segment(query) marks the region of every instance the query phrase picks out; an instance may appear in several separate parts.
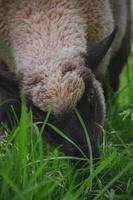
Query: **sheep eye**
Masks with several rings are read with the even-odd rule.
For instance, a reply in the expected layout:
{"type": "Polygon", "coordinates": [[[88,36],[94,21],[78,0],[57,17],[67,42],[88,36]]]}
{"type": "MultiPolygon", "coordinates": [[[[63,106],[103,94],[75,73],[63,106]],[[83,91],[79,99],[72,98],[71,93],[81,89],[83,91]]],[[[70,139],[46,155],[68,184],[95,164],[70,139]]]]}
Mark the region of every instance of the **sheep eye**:
{"type": "Polygon", "coordinates": [[[90,89],[88,93],[88,101],[91,102],[89,101],[93,100],[95,93],[94,89],[90,89]]]}

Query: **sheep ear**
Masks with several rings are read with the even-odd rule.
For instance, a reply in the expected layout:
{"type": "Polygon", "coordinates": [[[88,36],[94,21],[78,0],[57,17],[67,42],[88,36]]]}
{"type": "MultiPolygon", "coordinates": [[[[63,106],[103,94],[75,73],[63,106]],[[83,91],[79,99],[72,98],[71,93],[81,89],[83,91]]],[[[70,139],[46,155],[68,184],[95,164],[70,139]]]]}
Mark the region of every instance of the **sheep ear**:
{"type": "Polygon", "coordinates": [[[114,40],[117,30],[117,27],[115,27],[115,28],[111,34],[95,45],[95,46],[88,50],[87,55],[87,66],[91,68],[93,70],[97,67],[100,62],[104,57],[109,49],[111,45],[114,40]]]}

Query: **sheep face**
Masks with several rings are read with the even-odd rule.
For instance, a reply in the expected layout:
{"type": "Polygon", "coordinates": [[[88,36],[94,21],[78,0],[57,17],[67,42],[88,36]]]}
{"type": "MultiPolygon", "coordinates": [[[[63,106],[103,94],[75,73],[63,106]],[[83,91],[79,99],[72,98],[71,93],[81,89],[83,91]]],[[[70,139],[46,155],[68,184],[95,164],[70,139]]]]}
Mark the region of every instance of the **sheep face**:
{"type": "MultiPolygon", "coordinates": [[[[96,158],[99,156],[98,143],[97,143],[99,132],[100,132],[103,125],[105,109],[103,93],[100,84],[96,81],[94,77],[89,79],[88,79],[85,84],[85,90],[83,95],[79,102],[78,102],[76,107],[80,113],[81,116],[86,126],[88,132],[92,147],[93,157],[96,158]]],[[[58,116],[52,115],[51,116],[49,121],[62,131],[81,149],[88,158],[89,156],[89,151],[86,140],[85,134],[82,126],[81,125],[79,120],[74,111],[75,110],[67,110],[67,111],[58,116]]],[[[62,151],[66,154],[70,156],[83,156],[81,152],[72,144],[66,140],[62,138],[57,134],[49,128],[48,129],[47,127],[45,135],[44,133],[45,140],[49,143],[54,145],[55,146],[60,146],[62,151]]]]}
{"type": "MultiPolygon", "coordinates": [[[[74,104],[76,102],[73,102],[73,105],[77,108],[81,115],[85,124],[91,141],[93,154],[93,157],[98,157],[99,154],[97,141],[98,139],[99,132],[100,132],[103,125],[105,109],[104,98],[102,89],[100,83],[96,80],[94,76],[91,72],[90,70],[86,69],[83,74],[80,70],[80,76],[77,72],[78,76],[77,77],[82,80],[82,81],[84,85],[84,91],[82,95],[75,105],[74,104]]],[[[89,150],[87,145],[86,140],[85,134],[83,128],[80,123],[79,119],[78,119],[74,110],[73,107],[68,108],[67,105],[63,111],[62,108],[58,107],[58,109],[62,112],[58,113],[52,113],[49,120],[50,123],[53,124],[62,131],[63,131],[65,135],[75,143],[77,144],[87,157],[89,157],[89,150]]],[[[60,146],[62,151],[66,154],[70,156],[83,156],[79,150],[72,144],[66,140],[62,138],[50,128],[47,127],[44,136],[45,140],[51,145],[58,147],[60,146]]],[[[41,116],[40,120],[43,120],[47,112],[39,111],[43,109],[39,109],[36,107],[34,101],[33,104],[32,108],[35,107],[34,116],[37,116],[37,113],[41,113],[40,116],[41,116]]],[[[74,91],[72,87],[70,91],[74,91]]],[[[58,100],[57,102],[58,106],[59,104],[58,100]]],[[[60,104],[60,106],[65,106],[63,105],[60,104]]],[[[56,86],[55,89],[56,91],[56,86]]],[[[57,97],[60,98],[62,97],[57,97]]],[[[63,104],[63,99],[62,102],[63,104]]]]}
{"type": "MultiPolygon", "coordinates": [[[[95,78],[92,72],[88,68],[82,67],[82,68],[70,70],[64,72],[60,71],[57,72],[58,80],[54,73],[46,77],[42,71],[38,77],[38,73],[35,73],[35,78],[33,81],[33,72],[31,69],[31,82],[29,85],[29,72],[27,79],[25,74],[23,77],[25,77],[25,81],[28,80],[28,84],[24,84],[30,88],[30,93],[27,94],[27,98],[32,100],[33,104],[45,113],[41,112],[41,120],[43,120],[43,116],[47,113],[48,105],[52,105],[53,111],[49,121],[66,134],[73,142],[77,144],[87,157],[89,156],[89,150],[87,146],[85,134],[83,128],[80,123],[74,111],[75,106],[80,113],[87,128],[88,133],[92,144],[93,157],[98,157],[99,153],[98,150],[97,141],[100,130],[103,125],[105,109],[103,92],[100,84],[95,78]],[[34,86],[31,93],[31,88],[33,85],[34,82],[34,86]],[[37,82],[37,78],[40,77],[37,82]]],[[[45,140],[51,145],[56,146],[60,146],[62,151],[66,154],[70,156],[83,156],[80,152],[76,147],[53,131],[48,127],[44,135],[45,140]]],[[[24,90],[28,91],[26,87],[24,90]]],[[[35,111],[36,116],[36,108],[35,111]]]]}

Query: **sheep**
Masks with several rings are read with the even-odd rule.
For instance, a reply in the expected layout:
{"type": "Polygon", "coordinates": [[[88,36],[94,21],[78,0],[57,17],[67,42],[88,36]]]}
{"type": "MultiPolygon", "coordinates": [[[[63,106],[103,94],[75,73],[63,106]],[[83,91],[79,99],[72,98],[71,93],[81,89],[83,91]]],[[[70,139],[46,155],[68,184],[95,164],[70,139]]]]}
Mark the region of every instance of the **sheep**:
{"type": "MultiPolygon", "coordinates": [[[[131,47],[131,0],[92,0],[74,0],[70,1],[64,0],[11,0],[0,0],[0,34],[7,46],[11,49],[13,58],[15,60],[14,65],[10,63],[2,48],[0,51],[0,77],[5,77],[5,82],[2,87],[3,81],[0,86],[2,89],[0,96],[2,101],[3,93],[9,93],[4,95],[4,99],[10,98],[9,87],[15,94],[15,99],[20,101],[20,96],[24,95],[29,103],[34,108],[35,112],[39,112],[43,119],[46,114],[50,105],[53,111],[50,120],[53,123],[65,133],[74,142],[75,142],[84,153],[89,157],[89,152],[83,130],[73,110],[74,107],[77,107],[85,123],[91,140],[93,156],[95,158],[99,157],[98,141],[98,137],[103,126],[105,113],[105,103],[102,84],[108,78],[111,86],[114,91],[118,90],[119,75],[129,56],[131,47]],[[14,85],[7,84],[14,79],[14,85]],[[7,81],[6,75],[9,76],[7,81]]],[[[56,147],[61,145],[61,149],[65,154],[75,156],[81,155],[80,151],[70,143],[60,137],[48,127],[45,134],[45,140],[56,147]]],[[[10,103],[4,108],[8,110],[10,103]]],[[[2,122],[3,116],[2,113],[0,119],[2,122]]]]}

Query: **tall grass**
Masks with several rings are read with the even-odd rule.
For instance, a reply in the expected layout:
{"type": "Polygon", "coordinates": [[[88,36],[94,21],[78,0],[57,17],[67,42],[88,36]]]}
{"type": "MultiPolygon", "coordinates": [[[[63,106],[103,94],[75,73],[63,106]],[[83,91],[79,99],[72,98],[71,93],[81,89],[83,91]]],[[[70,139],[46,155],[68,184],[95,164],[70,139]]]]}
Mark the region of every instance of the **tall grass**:
{"type": "MultiPolygon", "coordinates": [[[[124,70],[121,76],[120,87],[117,96],[117,101],[115,105],[108,107],[105,124],[100,144],[101,154],[100,160],[94,164],[90,161],[85,166],[78,170],[75,170],[70,161],[72,159],[79,159],[65,156],[57,149],[53,149],[42,140],[42,134],[45,134],[45,127],[50,126],[59,134],[69,140],[61,131],[51,125],[48,121],[51,110],[49,110],[48,114],[44,120],[40,129],[38,128],[37,124],[33,122],[32,116],[32,112],[27,113],[26,108],[24,103],[22,103],[22,111],[20,120],[16,119],[16,124],[11,129],[7,128],[7,133],[5,138],[1,140],[0,145],[0,199],[3,200],[11,199],[18,200],[34,200],[32,199],[43,200],[45,199],[50,200],[76,200],[80,199],[87,200],[101,200],[129,200],[133,199],[133,120],[133,82],[132,84],[133,76],[133,58],[131,57],[128,65],[124,70]]],[[[77,115],[85,132],[88,145],[90,148],[90,157],[91,155],[91,149],[89,139],[83,122],[78,112],[77,115]]]]}

